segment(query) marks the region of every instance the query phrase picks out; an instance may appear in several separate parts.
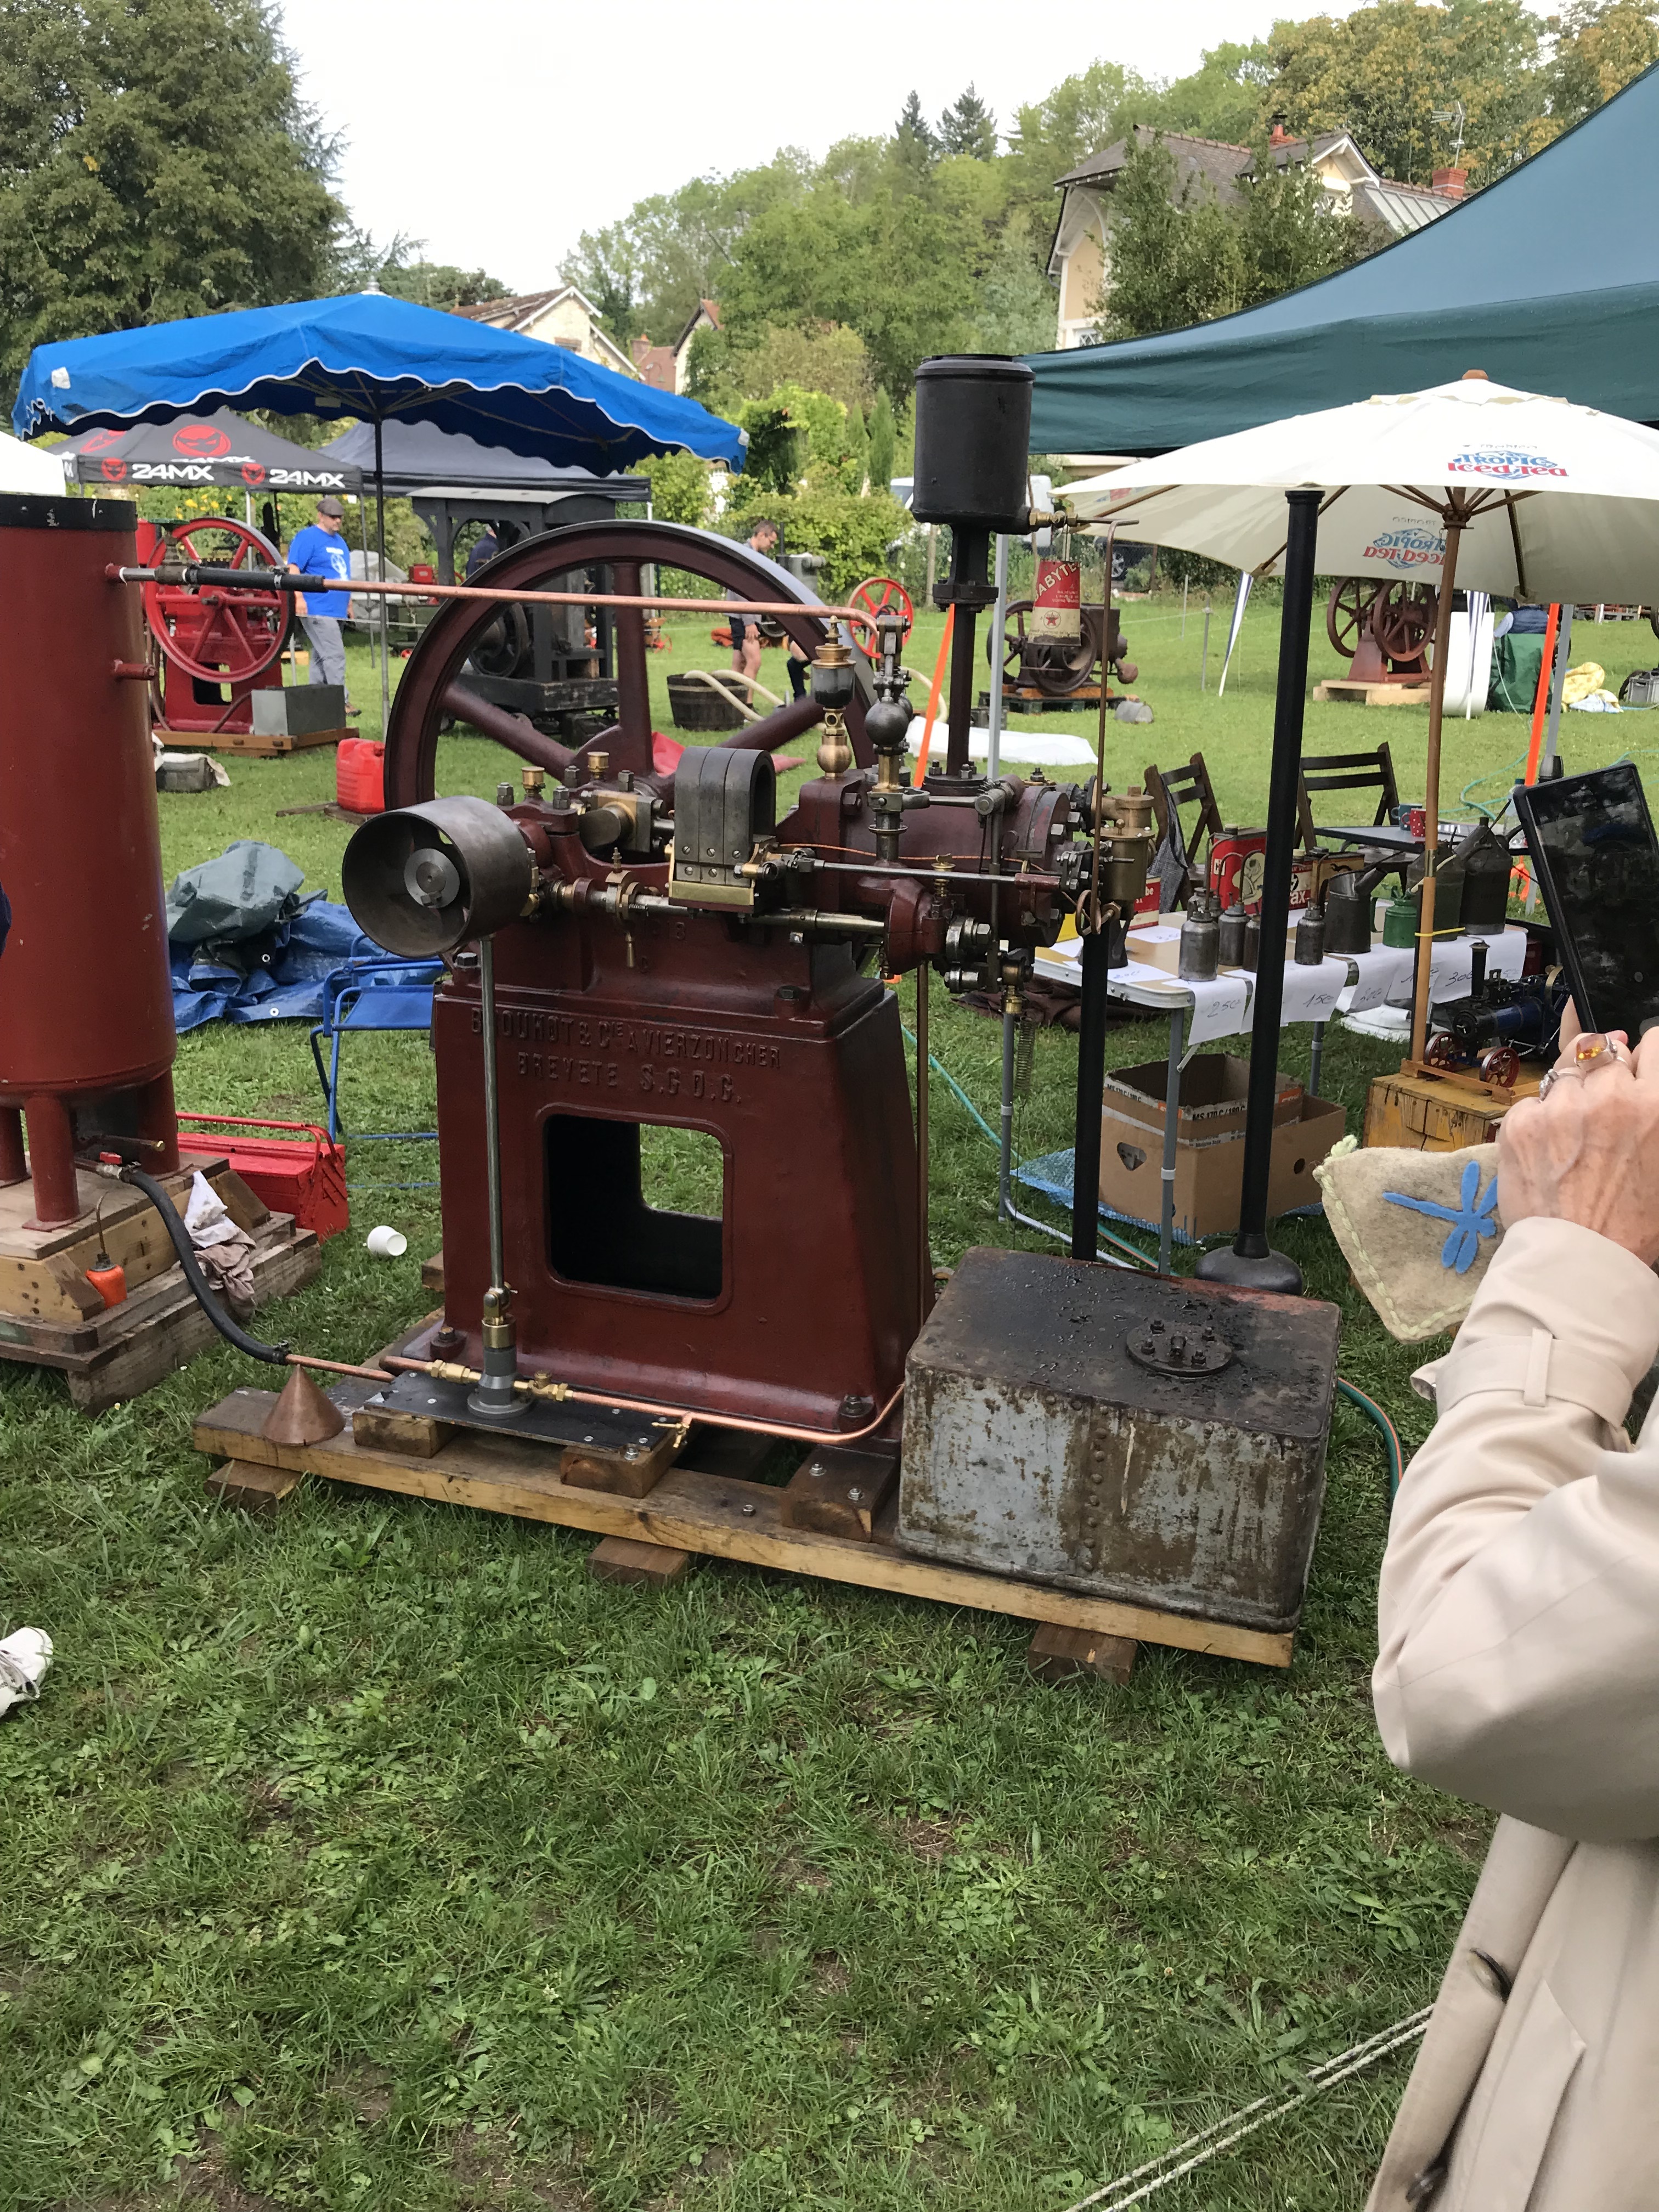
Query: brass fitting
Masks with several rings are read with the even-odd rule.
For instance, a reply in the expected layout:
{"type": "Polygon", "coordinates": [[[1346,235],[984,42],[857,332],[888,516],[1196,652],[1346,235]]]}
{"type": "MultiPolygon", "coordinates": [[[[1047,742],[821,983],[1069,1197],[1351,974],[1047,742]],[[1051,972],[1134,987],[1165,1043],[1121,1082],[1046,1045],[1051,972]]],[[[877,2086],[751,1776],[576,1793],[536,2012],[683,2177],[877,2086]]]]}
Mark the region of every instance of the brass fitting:
{"type": "Polygon", "coordinates": [[[521,772],[522,787],[526,799],[534,801],[540,799],[545,780],[544,769],[532,765],[526,765],[521,772]]]}

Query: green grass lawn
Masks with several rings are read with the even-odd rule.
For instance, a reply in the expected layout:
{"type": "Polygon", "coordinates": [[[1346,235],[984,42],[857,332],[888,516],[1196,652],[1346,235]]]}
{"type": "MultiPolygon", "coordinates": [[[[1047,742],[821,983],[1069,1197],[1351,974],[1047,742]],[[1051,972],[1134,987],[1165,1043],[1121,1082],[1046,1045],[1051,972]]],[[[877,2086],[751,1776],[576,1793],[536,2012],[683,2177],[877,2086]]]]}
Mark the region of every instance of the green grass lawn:
{"type": "MultiPolygon", "coordinates": [[[[1060,2212],[1088,2189],[1427,1999],[1474,1876],[1485,1820],[1395,1775],[1376,1745],[1368,1691],[1384,1476],[1376,1435],[1339,1405],[1326,1515],[1295,1665],[1284,1674],[1146,1648],[1127,1688],[1035,1685],[1016,1623],[707,1562],[666,1595],[595,1584],[579,1536],[410,1501],[311,1487],[274,1528],[207,1505],[187,1434],[195,1411],[263,1373],[222,1347],[139,1401],[88,1421],[51,1376],[0,1368],[0,1629],[34,1621],[59,1645],[43,1699],[0,1723],[0,2208],[325,2207],[338,2212],[550,2207],[556,2212],[1060,2212]]],[[[1265,796],[1277,610],[1254,614],[1224,701],[1198,690],[1199,614],[1162,601],[1125,615],[1154,726],[1110,728],[1112,781],[1204,747],[1229,814],[1259,821],[1265,796]]],[[[440,1233],[432,1146],[353,1144],[354,1221],[312,1286],[261,1320],[319,1354],[359,1358],[424,1309],[416,1267],[440,1233]],[[362,1237],[381,1219],[409,1232],[404,1261],[370,1261],[362,1237]]],[[[1171,2212],[1358,2208],[1406,2069],[1398,2057],[1166,2193],[1171,2212]]],[[[168,874],[242,835],[271,838],[337,897],[343,825],[277,811],[328,794],[332,757],[229,763],[229,792],[161,801],[168,874]]],[[[318,1109],[302,1029],[200,1030],[179,1051],[181,1104],[296,1118],[318,1109]]],[[[994,1219],[995,1152],[943,1085],[934,1086],[933,1205],[937,1257],[1006,1237],[994,1219]]],[[[1345,1315],[1343,1368],[1421,1439],[1411,1366],[1353,1294],[1322,1224],[1295,1221],[1279,1236],[1345,1315]]],[[[366,1038],[351,1046],[345,1107],[356,1129],[432,1127],[432,1066],[418,1038],[366,1038]]],[[[1068,1137],[1073,1041],[1038,1034],[1018,1138],[1028,1155],[1068,1137]]],[[[934,994],[934,1050],[994,1120],[999,1030],[934,994]]],[[[1421,769],[1422,714],[1310,709],[1310,739],[1392,740],[1408,793],[1421,769]]],[[[1498,717],[1448,727],[1449,791],[1514,757],[1525,725],[1498,717]]],[[[1355,1115],[1387,1049],[1333,1030],[1325,1087],[1355,1115]]],[[[1576,768],[1643,742],[1646,723],[1568,716],[1563,750],[1576,768]]],[[[477,740],[441,748],[441,788],[492,792],[502,757],[477,740]]],[[[1658,655],[1649,631],[1582,633],[1613,678],[1658,655]]],[[[687,620],[653,671],[723,662],[687,620]]],[[[1115,1065],[1161,1054],[1163,1024],[1115,1028],[1115,1065]]],[[[373,733],[377,690],[356,650],[351,678],[373,733]]],[[[1306,1032],[1295,1032],[1285,1063],[1306,1073],[1306,1032]]],[[[911,659],[931,668],[929,616],[911,659]]]]}

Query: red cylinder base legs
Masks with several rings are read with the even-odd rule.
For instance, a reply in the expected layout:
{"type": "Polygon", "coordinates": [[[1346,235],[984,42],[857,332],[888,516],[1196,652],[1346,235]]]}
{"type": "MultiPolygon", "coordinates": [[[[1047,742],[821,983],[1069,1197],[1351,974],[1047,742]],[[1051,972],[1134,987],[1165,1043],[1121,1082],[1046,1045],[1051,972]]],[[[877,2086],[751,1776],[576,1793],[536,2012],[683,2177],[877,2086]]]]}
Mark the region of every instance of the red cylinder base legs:
{"type": "Polygon", "coordinates": [[[33,1186],[34,1217],[26,1226],[35,1230],[63,1226],[76,1219],[81,1212],[75,1164],[73,1126],[66,1102],[52,1093],[30,1095],[25,1104],[28,1136],[28,1162],[33,1186]]]}

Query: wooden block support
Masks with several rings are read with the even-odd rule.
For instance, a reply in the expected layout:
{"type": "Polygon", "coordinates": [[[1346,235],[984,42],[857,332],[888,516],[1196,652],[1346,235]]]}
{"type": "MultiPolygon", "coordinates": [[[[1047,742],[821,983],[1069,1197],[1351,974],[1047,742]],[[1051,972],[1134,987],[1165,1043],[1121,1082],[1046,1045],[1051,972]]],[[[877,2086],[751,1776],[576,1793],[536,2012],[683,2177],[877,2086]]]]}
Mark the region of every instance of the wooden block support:
{"type": "Polygon", "coordinates": [[[222,1504],[241,1509],[262,1519],[274,1519],[285,1503],[298,1489],[304,1479],[302,1474],[287,1468],[232,1459],[207,1475],[204,1486],[209,1495],[222,1504]]]}
{"type": "Polygon", "coordinates": [[[589,1571],[599,1580],[620,1585],[642,1585],[667,1589],[683,1579],[689,1570],[690,1554],[684,1550],[613,1535],[602,1540],[589,1555],[589,1571]]]}
{"type": "Polygon", "coordinates": [[[896,1453],[818,1446],[809,1452],[785,1489],[781,1516],[787,1526],[867,1541],[872,1537],[876,1518],[897,1482],[898,1460],[896,1453]]]}
{"type": "Polygon", "coordinates": [[[444,1268],[442,1250],[441,1248],[420,1264],[420,1286],[428,1293],[441,1297],[444,1290],[444,1268]]]}
{"type": "Polygon", "coordinates": [[[427,1459],[435,1456],[458,1432],[454,1425],[436,1419],[365,1406],[352,1413],[352,1426],[356,1441],[363,1447],[427,1459]]]}
{"type": "Polygon", "coordinates": [[[1054,1685],[1088,1673],[1118,1685],[1128,1682],[1138,1648],[1135,1639],[1045,1621],[1038,1626],[1027,1650],[1027,1665],[1033,1676],[1054,1685]]]}

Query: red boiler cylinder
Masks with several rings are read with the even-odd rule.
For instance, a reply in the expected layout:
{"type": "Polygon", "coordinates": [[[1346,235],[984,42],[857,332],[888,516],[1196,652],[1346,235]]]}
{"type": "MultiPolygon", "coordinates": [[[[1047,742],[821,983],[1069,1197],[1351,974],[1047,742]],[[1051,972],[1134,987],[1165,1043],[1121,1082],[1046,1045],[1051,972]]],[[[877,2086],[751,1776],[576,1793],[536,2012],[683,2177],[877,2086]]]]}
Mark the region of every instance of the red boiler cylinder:
{"type": "Polygon", "coordinates": [[[143,1163],[156,1172],[178,1166],[171,1071],[175,1048],[147,684],[119,672],[142,666],[147,648],[138,589],[110,581],[109,565],[133,562],[136,510],[127,501],[0,495],[0,884],[11,907],[11,928],[0,956],[0,1185],[33,1178],[33,1228],[56,1227],[81,1215],[73,1154],[100,1133],[149,1139],[143,1163]]]}

